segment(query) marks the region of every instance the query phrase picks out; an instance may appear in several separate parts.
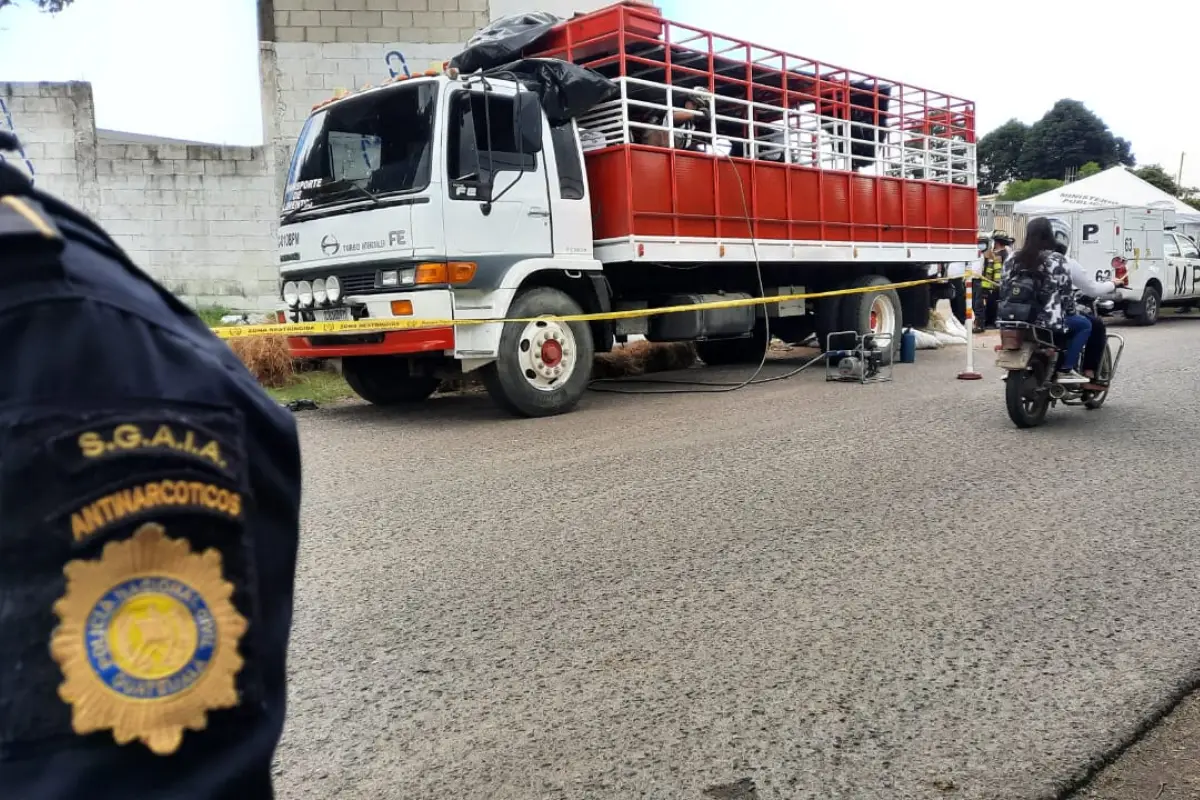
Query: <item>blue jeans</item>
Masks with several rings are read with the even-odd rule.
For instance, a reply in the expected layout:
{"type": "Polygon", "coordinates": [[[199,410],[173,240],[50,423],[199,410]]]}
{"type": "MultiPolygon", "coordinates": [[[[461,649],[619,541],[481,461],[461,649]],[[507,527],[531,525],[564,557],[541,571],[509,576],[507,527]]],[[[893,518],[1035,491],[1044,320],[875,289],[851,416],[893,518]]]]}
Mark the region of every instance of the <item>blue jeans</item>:
{"type": "Polygon", "coordinates": [[[1076,370],[1079,366],[1079,359],[1091,333],[1092,323],[1088,317],[1080,314],[1076,314],[1065,317],[1064,321],[1069,339],[1063,360],[1060,364],[1060,370],[1076,370]]]}

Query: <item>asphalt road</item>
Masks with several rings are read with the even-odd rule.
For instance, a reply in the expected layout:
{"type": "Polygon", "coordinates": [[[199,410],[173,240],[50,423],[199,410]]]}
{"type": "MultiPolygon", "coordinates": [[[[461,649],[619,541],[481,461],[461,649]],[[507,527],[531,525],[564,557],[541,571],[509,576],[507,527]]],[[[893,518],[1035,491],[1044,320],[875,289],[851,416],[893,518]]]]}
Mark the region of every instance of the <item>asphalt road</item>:
{"type": "Polygon", "coordinates": [[[999,375],[984,350],[982,382],[955,381],[965,351],[922,352],[887,385],[826,384],[819,373],[719,396],[635,397],[591,394],[576,413],[546,421],[514,421],[495,412],[485,397],[444,397],[417,414],[354,406],[300,414],[307,479],[288,725],[279,755],[277,786],[280,797],[529,800],[544,798],[1054,798],[1122,744],[1160,706],[1200,679],[1200,551],[1194,546],[1197,446],[1200,442],[1200,321],[1169,319],[1153,329],[1119,328],[1130,339],[1118,384],[1101,412],[1058,407],[1039,431],[1017,431],[1006,418],[999,375]]]}

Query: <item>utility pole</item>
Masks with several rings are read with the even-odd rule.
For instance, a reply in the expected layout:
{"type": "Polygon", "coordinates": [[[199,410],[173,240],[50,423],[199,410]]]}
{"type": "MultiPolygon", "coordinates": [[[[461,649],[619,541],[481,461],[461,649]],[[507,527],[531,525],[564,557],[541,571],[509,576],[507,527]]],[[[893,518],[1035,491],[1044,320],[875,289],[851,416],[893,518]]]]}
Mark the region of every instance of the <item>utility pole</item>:
{"type": "Polygon", "coordinates": [[[1182,190],[1183,186],[1183,180],[1182,176],[1183,174],[1184,160],[1186,155],[1186,151],[1181,154],[1179,169],[1177,177],[1176,183],[1182,190]]]}

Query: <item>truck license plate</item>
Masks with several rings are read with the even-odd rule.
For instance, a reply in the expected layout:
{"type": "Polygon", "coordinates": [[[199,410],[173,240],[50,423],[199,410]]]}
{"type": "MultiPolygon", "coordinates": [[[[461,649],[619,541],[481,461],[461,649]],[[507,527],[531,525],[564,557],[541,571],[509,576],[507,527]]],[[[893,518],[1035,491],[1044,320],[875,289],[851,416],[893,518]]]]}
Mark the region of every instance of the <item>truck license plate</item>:
{"type": "Polygon", "coordinates": [[[336,308],[334,309],[320,309],[316,311],[316,317],[317,321],[345,321],[349,320],[349,309],[345,308],[336,308]]]}
{"type": "Polygon", "coordinates": [[[1033,349],[1033,343],[1025,342],[1019,350],[1003,350],[999,351],[996,361],[996,366],[1003,369],[1010,370],[1022,370],[1027,366],[1031,357],[1033,349]]]}

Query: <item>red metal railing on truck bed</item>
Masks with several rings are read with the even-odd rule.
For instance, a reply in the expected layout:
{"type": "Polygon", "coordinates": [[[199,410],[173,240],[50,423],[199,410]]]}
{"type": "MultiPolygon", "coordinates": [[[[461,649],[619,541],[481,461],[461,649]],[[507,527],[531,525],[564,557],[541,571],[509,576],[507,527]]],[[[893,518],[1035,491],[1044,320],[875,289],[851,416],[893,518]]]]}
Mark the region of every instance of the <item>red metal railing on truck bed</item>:
{"type": "Polygon", "coordinates": [[[620,96],[577,120],[586,146],[596,240],[652,237],[780,240],[917,245],[974,245],[977,219],[974,105],[969,101],[823,64],[667,20],[652,6],[622,3],[563,22],[530,56],[566,59],[602,73],[620,85],[620,96]],[[707,113],[692,130],[683,131],[667,110],[682,111],[687,99],[707,113]]]}

